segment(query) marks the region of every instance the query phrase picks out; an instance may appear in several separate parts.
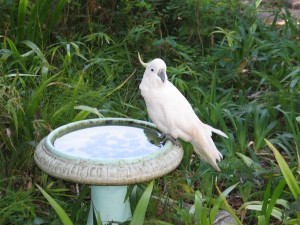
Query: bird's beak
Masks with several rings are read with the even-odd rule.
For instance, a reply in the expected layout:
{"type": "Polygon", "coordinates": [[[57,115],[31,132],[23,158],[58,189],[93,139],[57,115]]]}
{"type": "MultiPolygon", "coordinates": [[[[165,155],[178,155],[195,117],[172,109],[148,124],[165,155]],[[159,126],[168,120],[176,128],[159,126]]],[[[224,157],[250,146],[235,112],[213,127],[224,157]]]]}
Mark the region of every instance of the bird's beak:
{"type": "Polygon", "coordinates": [[[163,83],[165,81],[166,77],[166,73],[164,69],[160,69],[162,70],[159,70],[157,74],[160,78],[162,81],[163,83]]]}
{"type": "Polygon", "coordinates": [[[146,68],[148,63],[144,63],[142,60],[140,55],[138,51],[138,58],[142,66],[146,68]]]}

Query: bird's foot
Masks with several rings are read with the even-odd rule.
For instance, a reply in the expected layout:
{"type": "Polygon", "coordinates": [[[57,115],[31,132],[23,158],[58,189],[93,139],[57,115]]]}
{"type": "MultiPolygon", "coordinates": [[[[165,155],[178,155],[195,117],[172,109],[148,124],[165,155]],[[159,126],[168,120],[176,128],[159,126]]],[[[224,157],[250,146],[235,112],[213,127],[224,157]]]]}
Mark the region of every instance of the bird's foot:
{"type": "Polygon", "coordinates": [[[170,140],[174,145],[179,146],[180,146],[180,142],[178,141],[179,140],[173,137],[169,134],[162,134],[160,138],[162,139],[162,142],[161,143],[165,144],[167,140],[170,140]]]}

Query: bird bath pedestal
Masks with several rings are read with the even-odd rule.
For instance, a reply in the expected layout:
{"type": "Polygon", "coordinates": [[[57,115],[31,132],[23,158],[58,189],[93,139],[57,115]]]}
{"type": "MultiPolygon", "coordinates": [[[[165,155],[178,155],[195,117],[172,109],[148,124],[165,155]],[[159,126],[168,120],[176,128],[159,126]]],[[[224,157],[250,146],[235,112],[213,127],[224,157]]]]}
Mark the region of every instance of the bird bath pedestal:
{"type": "Polygon", "coordinates": [[[163,146],[160,138],[160,134],[154,124],[142,121],[132,119],[114,118],[104,118],[79,121],[62,126],[54,130],[45,138],[40,143],[36,149],[34,157],[37,164],[43,171],[55,177],[70,181],[91,185],[91,205],[87,225],[93,225],[93,208],[95,213],[99,213],[103,224],[111,222],[125,222],[132,217],[129,200],[125,200],[128,184],[134,184],[151,180],[162,176],[170,172],[176,168],[182,160],[183,154],[182,148],[173,144],[168,140],[163,146]]]}

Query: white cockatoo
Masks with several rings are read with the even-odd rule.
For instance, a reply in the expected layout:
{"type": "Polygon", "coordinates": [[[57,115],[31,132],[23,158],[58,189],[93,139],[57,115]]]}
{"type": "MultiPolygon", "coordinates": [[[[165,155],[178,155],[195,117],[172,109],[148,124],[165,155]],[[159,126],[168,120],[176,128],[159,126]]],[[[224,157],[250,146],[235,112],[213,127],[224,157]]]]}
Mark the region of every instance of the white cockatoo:
{"type": "Polygon", "coordinates": [[[168,79],[166,72],[166,63],[161,59],[157,58],[148,63],[144,63],[138,54],[140,62],[146,69],[139,87],[146,104],[148,113],[150,118],[157,127],[164,135],[169,136],[175,140],[179,138],[187,142],[190,142],[193,146],[194,150],[201,159],[209,163],[218,171],[221,171],[216,162],[222,160],[222,155],[216,147],[212,139],[212,132],[216,133],[224,137],[229,138],[225,133],[206,124],[200,121],[188,101],[182,94],[168,79]]]}

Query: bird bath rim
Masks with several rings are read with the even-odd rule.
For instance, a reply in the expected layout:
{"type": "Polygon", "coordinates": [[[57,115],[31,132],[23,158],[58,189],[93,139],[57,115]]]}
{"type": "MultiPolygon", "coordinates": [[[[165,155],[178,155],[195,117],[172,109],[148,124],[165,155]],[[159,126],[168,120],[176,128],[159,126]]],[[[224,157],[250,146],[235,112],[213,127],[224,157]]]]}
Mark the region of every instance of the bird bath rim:
{"type": "Polygon", "coordinates": [[[45,138],[40,142],[35,151],[34,158],[36,163],[45,173],[61,179],[79,183],[94,185],[118,185],[135,184],[155,179],[164,175],[174,170],[180,163],[183,157],[183,151],[182,147],[178,145],[174,145],[171,141],[167,141],[159,150],[148,155],[134,158],[102,160],[79,159],[64,156],[53,152],[54,144],[53,146],[54,141],[57,137],[73,130],[80,129],[79,124],[83,125],[86,127],[96,126],[100,124],[105,125],[116,125],[133,126],[142,128],[144,127],[158,131],[155,125],[151,123],[134,119],[122,118],[101,118],[99,119],[92,119],[75,122],[62,126],[62,129],[58,128],[54,130],[45,138]]]}

